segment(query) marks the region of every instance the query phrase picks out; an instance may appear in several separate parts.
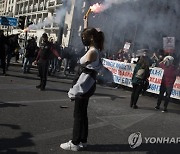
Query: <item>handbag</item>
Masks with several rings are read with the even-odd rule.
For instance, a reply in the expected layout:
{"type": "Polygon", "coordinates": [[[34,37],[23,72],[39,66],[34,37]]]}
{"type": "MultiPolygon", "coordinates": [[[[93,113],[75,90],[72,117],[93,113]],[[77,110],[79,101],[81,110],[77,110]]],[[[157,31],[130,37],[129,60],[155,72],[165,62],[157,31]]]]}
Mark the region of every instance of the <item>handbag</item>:
{"type": "Polygon", "coordinates": [[[136,74],[136,78],[143,79],[144,78],[145,70],[146,69],[139,69],[136,74]]]}

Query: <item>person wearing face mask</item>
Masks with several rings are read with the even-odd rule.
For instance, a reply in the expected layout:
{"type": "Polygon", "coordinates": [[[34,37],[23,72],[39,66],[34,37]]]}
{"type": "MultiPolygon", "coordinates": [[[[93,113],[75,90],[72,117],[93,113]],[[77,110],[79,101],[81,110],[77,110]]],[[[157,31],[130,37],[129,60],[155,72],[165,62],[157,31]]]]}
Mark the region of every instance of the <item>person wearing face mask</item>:
{"type": "Polygon", "coordinates": [[[179,69],[178,71],[174,65],[174,58],[171,56],[167,56],[163,59],[164,60],[160,62],[159,67],[161,67],[164,71],[160,88],[160,91],[157,102],[157,106],[154,108],[157,110],[161,109],[160,108],[161,103],[164,96],[164,93],[166,93],[164,103],[164,108],[162,112],[166,112],[168,111],[167,109],[170,98],[171,92],[172,92],[174,83],[176,79],[177,78],[175,77],[180,75],[179,69]]]}
{"type": "Polygon", "coordinates": [[[59,146],[63,149],[65,150],[78,151],[81,147],[81,149],[86,147],[87,145],[88,129],[88,121],[87,110],[89,99],[94,93],[96,88],[96,77],[97,73],[101,66],[100,57],[100,53],[103,49],[104,40],[104,36],[103,32],[99,31],[98,31],[94,28],[85,28],[81,34],[82,43],[86,46],[88,50],[87,51],[84,56],[81,57],[79,63],[80,67],[75,79],[74,78],[72,89],[71,87],[68,93],[68,97],[72,100],[74,100],[74,116],[73,133],[72,138],[69,142],[63,143],[59,146]]]}
{"type": "Polygon", "coordinates": [[[59,60],[61,60],[61,58],[58,52],[54,47],[51,42],[48,41],[48,37],[46,33],[43,33],[42,38],[42,42],[40,46],[40,50],[39,50],[38,54],[34,63],[37,64],[38,64],[38,68],[40,79],[40,84],[35,88],[42,90],[40,91],[44,91],[45,89],[47,78],[47,74],[48,70],[49,62],[50,59],[52,54],[53,54],[57,57],[58,57],[59,60]]]}

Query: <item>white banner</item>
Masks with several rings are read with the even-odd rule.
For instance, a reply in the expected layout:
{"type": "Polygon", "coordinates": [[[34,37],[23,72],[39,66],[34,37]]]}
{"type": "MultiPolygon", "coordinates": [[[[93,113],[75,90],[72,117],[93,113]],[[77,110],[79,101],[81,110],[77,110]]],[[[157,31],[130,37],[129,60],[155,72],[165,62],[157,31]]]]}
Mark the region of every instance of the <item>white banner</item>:
{"type": "MultiPolygon", "coordinates": [[[[135,66],[135,64],[121,62],[107,59],[104,58],[103,60],[103,64],[108,70],[112,72],[113,76],[113,81],[116,83],[130,87],[132,87],[132,77],[135,66]]],[[[149,88],[147,91],[153,93],[159,94],[159,93],[161,82],[163,75],[163,69],[156,67],[153,68],[149,70],[151,70],[149,80],[150,87],[149,88]]],[[[171,96],[173,98],[180,99],[180,77],[177,77],[175,82],[174,85],[173,90],[171,96]]]]}
{"type": "Polygon", "coordinates": [[[175,47],[175,37],[163,37],[163,49],[166,50],[173,49],[174,51],[175,47]]]}

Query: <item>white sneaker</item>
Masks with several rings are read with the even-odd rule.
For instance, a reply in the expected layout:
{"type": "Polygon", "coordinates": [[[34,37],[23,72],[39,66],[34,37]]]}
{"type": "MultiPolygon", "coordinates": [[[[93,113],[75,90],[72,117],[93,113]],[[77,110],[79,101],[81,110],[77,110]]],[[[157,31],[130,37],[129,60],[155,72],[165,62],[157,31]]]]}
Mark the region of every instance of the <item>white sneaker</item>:
{"type": "Polygon", "coordinates": [[[79,147],[82,148],[87,148],[87,143],[84,143],[80,142],[79,147]]]}
{"type": "Polygon", "coordinates": [[[81,148],[80,147],[79,145],[74,145],[71,140],[70,141],[66,143],[62,143],[60,146],[61,148],[65,150],[77,151],[81,148]]]}

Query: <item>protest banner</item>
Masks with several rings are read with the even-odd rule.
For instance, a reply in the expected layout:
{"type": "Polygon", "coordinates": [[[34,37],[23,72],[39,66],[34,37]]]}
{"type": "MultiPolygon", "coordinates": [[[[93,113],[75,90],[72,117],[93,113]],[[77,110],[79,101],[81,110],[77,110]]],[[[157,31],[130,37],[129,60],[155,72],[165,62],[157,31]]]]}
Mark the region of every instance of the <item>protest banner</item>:
{"type": "Polygon", "coordinates": [[[130,48],[131,44],[132,43],[126,42],[123,49],[124,52],[128,52],[130,48]]]}
{"type": "Polygon", "coordinates": [[[171,53],[175,51],[175,37],[163,37],[163,48],[164,52],[169,53],[171,53]]]}
{"type": "Polygon", "coordinates": [[[113,81],[116,83],[130,87],[132,87],[132,86],[131,82],[132,84],[131,78],[132,80],[132,75],[134,68],[135,65],[134,64],[121,62],[107,59],[103,59],[103,63],[104,67],[105,67],[110,71],[112,72],[113,76],[113,81]]]}
{"type": "Polygon", "coordinates": [[[176,79],[175,84],[174,82],[173,90],[171,94],[171,97],[176,99],[180,99],[180,77],[179,75],[176,79]]]}
{"type": "MultiPolygon", "coordinates": [[[[135,64],[121,62],[113,60],[111,60],[103,58],[103,62],[102,60],[104,67],[105,67],[110,71],[112,72],[113,76],[113,82],[119,84],[130,87],[132,87],[132,77],[135,66],[135,64]]],[[[151,67],[150,72],[149,83],[150,85],[148,90],[147,91],[152,93],[159,94],[160,87],[163,75],[163,69],[156,67],[152,68],[151,67]]],[[[180,99],[180,77],[177,77],[175,82],[174,85],[173,90],[171,96],[173,98],[180,99]]]]}

